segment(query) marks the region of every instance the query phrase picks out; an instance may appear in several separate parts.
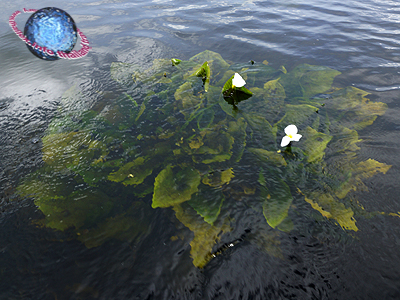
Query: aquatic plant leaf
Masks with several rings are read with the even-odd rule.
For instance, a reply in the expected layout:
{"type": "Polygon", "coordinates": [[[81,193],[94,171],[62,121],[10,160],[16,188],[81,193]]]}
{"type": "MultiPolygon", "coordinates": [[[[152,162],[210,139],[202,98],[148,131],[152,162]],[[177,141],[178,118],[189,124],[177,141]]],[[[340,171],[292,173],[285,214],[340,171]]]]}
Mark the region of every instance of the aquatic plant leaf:
{"type": "Polygon", "coordinates": [[[263,95],[265,100],[270,101],[273,99],[280,99],[282,100],[286,98],[286,95],[285,90],[279,81],[280,79],[281,78],[277,78],[279,79],[271,80],[265,83],[263,87],[264,91],[263,95]]]}
{"type": "Polygon", "coordinates": [[[303,141],[304,148],[304,152],[307,156],[307,160],[309,163],[316,162],[320,161],[324,156],[327,145],[331,140],[332,136],[319,132],[314,129],[308,126],[302,133],[304,134],[303,141]]]}
{"type": "Polygon", "coordinates": [[[202,102],[201,98],[198,97],[193,94],[193,89],[192,84],[188,81],[181,85],[176,91],[174,95],[176,102],[176,106],[185,117],[187,119],[190,117],[193,112],[200,108],[202,102]]]}
{"type": "MultiPolygon", "coordinates": [[[[260,101],[260,103],[253,108],[253,111],[257,111],[269,120],[275,120],[280,113],[284,107],[286,96],[285,90],[284,89],[280,82],[280,78],[272,80],[265,83],[262,90],[262,97],[264,101],[260,101]]],[[[254,87],[252,90],[254,91],[254,87]]]]}
{"type": "Polygon", "coordinates": [[[369,93],[354,87],[347,87],[332,93],[331,97],[327,102],[327,107],[342,113],[337,120],[342,124],[352,129],[360,130],[372,124],[378,116],[382,116],[387,110],[387,104],[380,102],[372,102],[366,97],[369,93]]]}
{"type": "Polygon", "coordinates": [[[236,117],[237,113],[237,108],[233,103],[229,103],[226,101],[225,101],[223,97],[221,97],[222,101],[221,99],[218,103],[221,109],[228,115],[234,118],[236,117]]]}
{"type": "Polygon", "coordinates": [[[229,104],[234,106],[234,108],[237,104],[250,98],[252,94],[251,93],[251,92],[244,87],[240,87],[242,88],[236,88],[225,91],[225,92],[223,95],[225,101],[229,104]]]}
{"type": "Polygon", "coordinates": [[[69,193],[72,193],[73,189],[68,187],[64,185],[62,180],[57,176],[46,174],[41,170],[31,174],[20,183],[17,188],[17,192],[20,196],[25,197],[32,197],[36,199],[40,199],[44,201],[50,201],[53,199],[59,199],[64,200],[69,193]]]}
{"type": "Polygon", "coordinates": [[[266,220],[269,225],[273,228],[277,227],[288,215],[288,211],[292,203],[293,199],[289,186],[282,180],[280,179],[267,178],[266,185],[261,187],[261,196],[264,200],[263,205],[263,213],[266,220]]]}
{"type": "Polygon", "coordinates": [[[153,169],[153,165],[147,161],[143,157],[139,157],[132,161],[127,163],[121,167],[118,171],[110,173],[108,176],[108,180],[116,182],[120,182],[126,185],[137,185],[142,183],[146,177],[152,173],[153,169]]]}
{"type": "Polygon", "coordinates": [[[60,133],[65,132],[77,131],[90,130],[101,127],[103,119],[102,121],[101,117],[98,117],[99,113],[95,111],[91,110],[87,110],[83,111],[79,111],[75,112],[74,113],[72,118],[70,114],[61,114],[61,116],[54,118],[50,123],[46,131],[47,135],[60,133]]]}
{"type": "Polygon", "coordinates": [[[211,225],[215,222],[220,213],[222,205],[225,199],[224,195],[220,190],[202,187],[200,191],[192,195],[192,198],[187,202],[202,218],[203,216],[204,221],[211,225]]]}
{"type": "Polygon", "coordinates": [[[100,141],[93,139],[92,138],[89,132],[80,131],[76,132],[49,134],[42,138],[43,147],[42,149],[43,157],[42,155],[43,160],[47,165],[51,165],[54,171],[64,169],[68,167],[75,168],[84,167],[95,162],[100,158],[108,154],[108,151],[105,145],[100,141]]]}
{"type": "Polygon", "coordinates": [[[204,89],[206,93],[208,91],[211,75],[210,67],[209,66],[207,61],[203,63],[203,64],[198,70],[194,72],[193,76],[200,77],[203,79],[204,89]]]}
{"type": "Polygon", "coordinates": [[[286,68],[282,65],[283,66],[280,66],[279,70],[283,72],[282,73],[286,74],[287,72],[286,68]]]}
{"type": "Polygon", "coordinates": [[[221,130],[222,123],[212,128],[204,130],[197,138],[203,144],[198,148],[186,149],[187,153],[192,154],[193,161],[200,163],[209,164],[215,162],[220,162],[225,161],[230,159],[232,155],[232,149],[234,142],[234,138],[226,131],[221,130]]]}
{"type": "MultiPolygon", "coordinates": [[[[131,81],[137,83],[151,84],[156,84],[161,83],[166,80],[166,77],[171,71],[176,71],[175,67],[171,65],[171,59],[154,59],[151,67],[150,67],[143,71],[137,70],[135,72],[131,72],[131,81]]],[[[171,80],[167,80],[169,82],[171,80]]]]}
{"type": "Polygon", "coordinates": [[[213,76],[214,80],[219,80],[220,74],[222,74],[229,68],[229,64],[224,60],[220,54],[209,50],[206,50],[194,56],[189,59],[190,62],[195,62],[198,64],[203,64],[206,60],[212,72],[211,76],[213,76]]]}
{"type": "Polygon", "coordinates": [[[283,88],[279,81],[280,78],[271,80],[264,84],[261,82],[259,83],[264,85],[264,88],[252,87],[253,97],[240,104],[240,110],[245,113],[259,116],[266,119],[270,122],[274,122],[277,117],[281,115],[281,111],[285,108],[285,104],[284,106],[286,96],[283,88]]]}
{"type": "Polygon", "coordinates": [[[172,79],[168,78],[166,74],[163,74],[165,75],[161,77],[158,81],[158,83],[162,83],[167,84],[172,83],[172,79]]]}
{"type": "Polygon", "coordinates": [[[135,123],[137,123],[139,119],[144,112],[146,108],[145,101],[141,104],[141,105],[138,113],[135,119],[135,123]]]}
{"type": "Polygon", "coordinates": [[[202,160],[202,163],[207,164],[218,162],[222,162],[230,159],[231,158],[231,154],[227,153],[223,154],[216,155],[209,159],[206,159],[202,160]]]}
{"type": "Polygon", "coordinates": [[[233,83],[232,83],[235,73],[233,73],[233,74],[225,83],[222,89],[222,93],[224,93],[228,91],[233,89],[233,83]]]}
{"type": "MultiPolygon", "coordinates": [[[[188,60],[198,62],[210,61],[214,61],[219,62],[221,68],[227,68],[230,66],[229,65],[222,57],[219,53],[208,50],[203,51],[195,55],[188,60]]],[[[217,66],[213,66],[216,68],[217,68],[217,66]]]]}
{"type": "Polygon", "coordinates": [[[182,61],[182,60],[174,58],[172,58],[171,61],[173,66],[175,66],[179,65],[182,61]]]}
{"type": "Polygon", "coordinates": [[[212,251],[213,247],[219,239],[220,235],[231,230],[226,221],[218,224],[211,225],[205,222],[190,205],[185,205],[186,203],[174,206],[173,208],[176,214],[176,218],[183,224],[193,232],[194,236],[193,240],[190,242],[191,248],[190,254],[193,260],[193,264],[195,267],[202,268],[214,257],[212,251]]]}
{"type": "Polygon", "coordinates": [[[71,193],[65,200],[57,199],[54,201],[43,201],[40,199],[35,200],[35,203],[46,217],[43,221],[43,225],[55,229],[64,230],[70,227],[79,228],[83,226],[91,226],[95,224],[106,215],[110,211],[114,204],[108,196],[98,190],[86,190],[71,193]]]}
{"type": "Polygon", "coordinates": [[[103,217],[108,214],[114,204],[108,196],[97,189],[81,189],[77,190],[63,178],[53,173],[48,174],[44,173],[33,173],[37,176],[32,176],[24,181],[18,188],[18,193],[22,196],[34,198],[34,202],[40,211],[44,214],[45,218],[36,222],[37,224],[62,231],[72,227],[79,228],[93,225],[103,217]]]}
{"type": "Polygon", "coordinates": [[[234,121],[229,122],[229,127],[227,131],[232,137],[234,140],[234,144],[232,148],[232,152],[231,161],[235,162],[239,162],[241,159],[246,146],[246,144],[247,132],[246,134],[247,123],[244,118],[241,117],[234,121]]]}
{"type": "Polygon", "coordinates": [[[362,141],[362,140],[358,138],[358,132],[345,127],[340,127],[340,129],[333,137],[333,138],[329,144],[329,153],[335,153],[336,156],[340,155],[340,159],[338,159],[334,162],[339,166],[340,170],[344,168],[339,165],[347,164],[357,155],[357,151],[361,148],[356,144],[362,141]]]}
{"type": "Polygon", "coordinates": [[[354,211],[350,208],[346,208],[344,204],[335,199],[331,194],[319,192],[313,192],[306,196],[305,197],[305,201],[309,203],[312,207],[314,209],[320,212],[324,217],[336,220],[343,229],[348,230],[358,231],[354,217],[354,211]]]}
{"type": "Polygon", "coordinates": [[[136,74],[140,71],[137,65],[128,63],[118,62],[112,62],[110,68],[111,78],[121,84],[126,85],[130,83],[133,83],[132,75],[136,74]]]}
{"type": "Polygon", "coordinates": [[[232,81],[235,75],[234,73],[228,80],[227,80],[222,89],[222,91],[225,101],[232,105],[235,105],[242,101],[249,99],[253,94],[253,93],[243,86],[241,87],[234,87],[232,81]]]}
{"type": "Polygon", "coordinates": [[[287,164],[283,156],[275,151],[269,151],[264,149],[256,148],[247,148],[250,152],[257,156],[257,158],[264,162],[266,162],[272,164],[276,166],[286,166],[287,164]]]}
{"type": "Polygon", "coordinates": [[[313,96],[317,94],[322,93],[330,89],[333,82],[334,77],[342,73],[324,66],[316,66],[305,64],[303,64],[296,67],[291,71],[286,74],[283,74],[280,82],[284,88],[287,96],[291,99],[301,98],[308,99],[313,96]]]}
{"type": "Polygon", "coordinates": [[[230,168],[222,171],[217,171],[211,172],[204,176],[202,180],[202,184],[208,185],[212,187],[220,187],[225,184],[228,184],[230,181],[234,176],[233,170],[234,169],[230,168]]]}
{"type": "Polygon", "coordinates": [[[203,144],[204,146],[204,144],[200,136],[196,136],[195,138],[191,139],[191,141],[189,143],[189,147],[192,149],[199,149],[203,144]]]}
{"type": "Polygon", "coordinates": [[[231,88],[232,88],[232,80],[236,72],[233,70],[227,70],[223,75],[221,79],[216,83],[216,86],[223,86],[222,91],[223,92],[231,88]]]}
{"type": "Polygon", "coordinates": [[[209,128],[212,124],[214,120],[215,116],[215,110],[213,109],[204,109],[203,112],[202,111],[197,119],[197,127],[199,130],[203,130],[209,128]]]}
{"type": "Polygon", "coordinates": [[[287,104],[285,108],[286,108],[286,112],[282,119],[278,121],[275,125],[278,129],[278,131],[282,132],[287,125],[291,124],[295,124],[298,128],[299,126],[307,121],[310,121],[312,116],[316,115],[317,107],[311,105],[305,104],[295,105],[287,104]]]}
{"type": "Polygon", "coordinates": [[[203,64],[198,70],[193,73],[193,76],[205,78],[208,78],[209,80],[210,74],[210,68],[207,61],[203,63],[203,64]]]}
{"type": "Polygon", "coordinates": [[[355,165],[351,165],[350,168],[352,175],[349,179],[341,184],[335,191],[336,196],[341,199],[342,199],[352,190],[364,189],[365,190],[367,189],[361,180],[367,179],[379,173],[385,174],[391,167],[391,165],[384,164],[372,159],[368,159],[368,160],[360,162],[355,165]]]}
{"type": "Polygon", "coordinates": [[[174,168],[169,165],[159,173],[155,179],[154,190],[152,205],[153,208],[162,207],[168,207],[190,200],[192,195],[198,191],[198,186],[200,183],[201,178],[198,171],[189,167],[184,168],[176,167],[174,168]]]}
{"type": "Polygon", "coordinates": [[[90,166],[77,166],[70,168],[73,171],[81,176],[85,183],[89,185],[94,187],[98,185],[102,181],[106,181],[108,177],[109,173],[117,168],[122,166],[124,159],[106,160],[104,158],[100,158],[94,161],[90,166]]]}
{"type": "Polygon", "coordinates": [[[268,121],[263,117],[257,114],[243,113],[243,115],[253,131],[253,139],[259,143],[261,147],[271,149],[271,150],[276,148],[276,140],[277,128],[276,126],[272,127],[268,121]]]}

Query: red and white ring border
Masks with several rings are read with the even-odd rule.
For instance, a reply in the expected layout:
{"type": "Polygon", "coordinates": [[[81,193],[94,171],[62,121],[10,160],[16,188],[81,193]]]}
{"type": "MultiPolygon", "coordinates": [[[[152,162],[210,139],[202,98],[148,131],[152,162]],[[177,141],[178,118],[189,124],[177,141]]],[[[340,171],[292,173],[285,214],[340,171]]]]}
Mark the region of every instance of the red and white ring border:
{"type": "MultiPolygon", "coordinates": [[[[91,47],[89,47],[89,42],[85,35],[77,28],[77,32],[81,40],[80,44],[82,48],[78,51],[74,50],[68,53],[61,51],[57,51],[55,54],[52,50],[45,48],[47,47],[42,47],[36,44],[36,42],[32,44],[32,43],[23,33],[23,32],[18,29],[15,20],[16,17],[23,12],[16,10],[10,17],[9,20],[9,24],[18,37],[22,40],[28,45],[36,50],[40,51],[50,56],[56,56],[59,58],[72,59],[76,59],[81,58],[87,55],[91,47]]],[[[33,13],[37,11],[36,9],[27,9],[23,8],[24,13],[33,13]]]]}

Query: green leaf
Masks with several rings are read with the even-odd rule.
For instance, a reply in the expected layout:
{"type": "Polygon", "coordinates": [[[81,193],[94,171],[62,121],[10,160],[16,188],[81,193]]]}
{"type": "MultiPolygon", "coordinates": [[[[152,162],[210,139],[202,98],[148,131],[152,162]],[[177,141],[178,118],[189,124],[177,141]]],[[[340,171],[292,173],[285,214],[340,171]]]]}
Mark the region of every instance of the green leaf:
{"type": "Polygon", "coordinates": [[[228,133],[229,128],[223,126],[225,122],[220,123],[222,124],[217,124],[210,128],[200,132],[200,135],[196,135],[189,139],[189,143],[187,145],[183,145],[183,147],[188,154],[193,154],[192,158],[194,162],[199,163],[209,164],[215,162],[220,162],[228,160],[232,157],[232,150],[234,142],[234,138],[228,133]]]}
{"type": "Polygon", "coordinates": [[[79,168],[83,168],[96,162],[103,157],[108,154],[105,144],[92,138],[90,132],[80,131],[75,132],[50,134],[42,138],[43,148],[42,147],[43,160],[46,164],[52,166],[53,171],[61,170],[66,168],[70,168],[79,171],[79,168]]]}
{"type": "Polygon", "coordinates": [[[137,123],[137,122],[141,116],[144,112],[146,108],[145,101],[141,103],[141,105],[138,113],[135,119],[135,123],[137,123]]]}
{"type": "Polygon", "coordinates": [[[323,66],[315,66],[306,64],[302,64],[294,68],[292,71],[282,75],[280,82],[282,84],[289,99],[303,98],[303,99],[307,100],[311,97],[317,94],[325,92],[331,88],[334,78],[341,73],[340,72],[323,66]]]}
{"type": "Polygon", "coordinates": [[[211,225],[215,222],[220,213],[222,205],[225,199],[223,193],[219,190],[208,188],[203,188],[197,193],[193,194],[191,199],[187,202],[200,216],[204,218],[204,221],[211,225]]]}
{"type": "Polygon", "coordinates": [[[234,121],[229,122],[229,127],[227,132],[232,136],[234,140],[234,144],[232,148],[232,154],[231,161],[238,162],[241,160],[244,151],[246,146],[246,144],[247,132],[246,134],[247,123],[244,118],[241,117],[234,121]]]}
{"type": "Polygon", "coordinates": [[[190,82],[186,82],[180,86],[176,91],[174,95],[176,102],[175,104],[180,111],[185,117],[185,119],[188,119],[195,111],[201,107],[202,102],[201,98],[198,97],[193,94],[193,88],[191,83],[190,82]]]}
{"type": "Polygon", "coordinates": [[[105,194],[98,189],[88,188],[83,185],[78,189],[71,184],[71,180],[66,181],[64,176],[60,176],[54,173],[33,173],[37,176],[32,176],[24,181],[18,188],[19,195],[33,197],[35,204],[44,215],[44,219],[35,222],[47,227],[63,231],[72,227],[79,228],[84,227],[86,228],[92,226],[108,214],[114,205],[112,200],[105,194]]]}
{"type": "Polygon", "coordinates": [[[307,161],[311,163],[321,161],[324,155],[327,144],[332,140],[332,136],[319,132],[314,129],[308,126],[305,131],[303,131],[304,135],[302,139],[304,144],[304,151],[307,157],[307,161]]]}
{"type": "Polygon", "coordinates": [[[137,185],[142,183],[146,177],[147,177],[152,173],[153,167],[151,163],[145,161],[145,158],[139,157],[132,161],[127,163],[123,166],[117,171],[109,174],[108,176],[108,180],[116,182],[120,182],[126,185],[137,185]]]}
{"type": "Polygon", "coordinates": [[[245,113],[243,114],[253,131],[253,140],[260,144],[263,148],[271,149],[276,149],[276,140],[277,128],[271,126],[269,122],[263,117],[256,114],[245,113]]]}
{"type": "Polygon", "coordinates": [[[337,113],[341,114],[335,118],[341,124],[352,129],[360,130],[372,124],[378,116],[382,116],[387,110],[387,104],[380,102],[372,102],[366,97],[369,93],[354,87],[348,87],[332,93],[332,98],[327,103],[327,108],[332,109],[337,113]]]}
{"type": "Polygon", "coordinates": [[[286,96],[283,88],[279,81],[280,78],[269,81],[263,84],[264,88],[252,87],[253,97],[240,105],[240,110],[243,112],[254,115],[257,115],[270,121],[271,122],[275,121],[277,117],[281,115],[281,111],[285,108],[284,104],[286,96]]]}
{"type": "Polygon", "coordinates": [[[316,113],[317,109],[316,107],[311,105],[305,104],[296,105],[286,104],[286,112],[282,119],[278,121],[275,125],[278,128],[279,132],[283,132],[284,128],[292,123],[298,127],[304,123],[308,122],[308,123],[312,124],[311,117],[315,116],[315,118],[317,117],[316,113]]]}
{"type": "Polygon", "coordinates": [[[194,72],[193,76],[200,77],[201,77],[203,81],[204,87],[205,92],[207,92],[209,88],[210,79],[211,77],[211,73],[210,68],[207,61],[203,63],[203,64],[198,70],[194,72]]]}
{"type": "Polygon", "coordinates": [[[179,65],[182,61],[180,59],[172,58],[171,61],[173,66],[175,66],[179,65]]]}
{"type": "Polygon", "coordinates": [[[214,78],[218,77],[218,76],[220,72],[225,72],[225,70],[229,68],[229,64],[223,59],[221,55],[215,52],[207,50],[206,50],[189,59],[189,61],[203,64],[206,60],[210,66],[215,73],[216,74],[213,74],[214,78]]]}
{"type": "Polygon", "coordinates": [[[271,80],[265,83],[263,87],[265,91],[265,95],[264,93],[265,98],[270,99],[278,98],[280,99],[284,99],[286,98],[286,94],[284,89],[280,82],[279,83],[280,78],[273,80],[271,80]]]}
{"type": "Polygon", "coordinates": [[[227,92],[232,91],[233,87],[232,81],[234,77],[234,73],[225,83],[222,89],[222,93],[225,94],[227,92]]]}
{"type": "Polygon", "coordinates": [[[264,162],[266,162],[276,166],[286,166],[287,164],[283,156],[275,151],[269,151],[264,149],[254,148],[248,148],[248,150],[252,153],[257,156],[257,158],[264,162]]]}
{"type": "Polygon", "coordinates": [[[312,208],[320,212],[324,217],[329,218],[335,219],[343,229],[348,230],[358,231],[354,217],[354,213],[352,209],[347,207],[342,203],[337,200],[330,194],[316,191],[318,192],[311,192],[309,195],[305,196],[305,201],[310,204],[312,208]]]}
{"type": "Polygon", "coordinates": [[[202,180],[203,184],[208,185],[212,187],[220,187],[225,184],[229,184],[230,180],[234,177],[232,168],[229,168],[229,169],[221,171],[217,170],[209,173],[205,176],[204,176],[202,180]]]}
{"type": "Polygon", "coordinates": [[[194,236],[193,240],[190,243],[191,249],[190,253],[193,260],[194,267],[203,268],[215,255],[212,254],[213,247],[220,238],[221,235],[230,231],[229,221],[226,219],[221,222],[214,222],[219,224],[211,225],[203,220],[189,204],[183,203],[183,204],[174,206],[173,208],[176,213],[176,218],[193,232],[194,236]]]}
{"type": "Polygon", "coordinates": [[[267,180],[267,187],[261,187],[261,195],[264,200],[263,207],[263,213],[265,218],[270,226],[274,228],[280,224],[286,218],[293,199],[289,187],[283,180],[279,179],[272,179],[270,176],[267,180]]]}
{"type": "Polygon", "coordinates": [[[226,82],[223,87],[222,91],[225,101],[232,105],[235,105],[242,101],[246,100],[251,97],[253,93],[243,86],[244,87],[233,87],[232,81],[234,76],[233,74],[226,82]]]}
{"type": "Polygon", "coordinates": [[[168,166],[160,172],[155,179],[154,190],[152,205],[153,208],[162,207],[168,207],[190,200],[192,195],[198,191],[198,186],[200,183],[201,178],[198,171],[189,167],[184,168],[168,166]]]}
{"type": "Polygon", "coordinates": [[[349,179],[343,182],[335,191],[336,196],[342,200],[351,190],[357,191],[355,190],[367,189],[362,181],[371,177],[379,173],[385,174],[391,167],[391,165],[384,164],[372,159],[368,159],[368,160],[360,162],[354,166],[354,164],[348,165],[351,171],[352,175],[349,179]]]}

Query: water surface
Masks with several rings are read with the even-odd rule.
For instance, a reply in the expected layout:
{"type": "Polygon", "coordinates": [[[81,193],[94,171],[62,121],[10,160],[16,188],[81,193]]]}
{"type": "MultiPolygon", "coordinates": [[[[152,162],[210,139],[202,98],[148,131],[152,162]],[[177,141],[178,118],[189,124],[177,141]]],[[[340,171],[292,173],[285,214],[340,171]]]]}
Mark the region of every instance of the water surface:
{"type": "MultiPolygon", "coordinates": [[[[220,53],[226,61],[245,64],[252,60],[258,65],[266,59],[275,70],[283,65],[289,72],[302,63],[329,67],[342,73],[335,78],[334,86],[340,88],[351,86],[367,91],[371,100],[387,103],[389,109],[370,126],[359,131],[360,161],[371,158],[393,166],[385,175],[379,174],[365,181],[368,191],[354,193],[354,198],[369,212],[400,212],[398,200],[399,188],[398,181],[400,161],[397,154],[400,124],[398,103],[400,84],[398,66],[400,4],[395,1],[349,1],[345,2],[299,1],[208,1],[196,3],[181,1],[72,1],[59,6],[73,17],[93,48],[87,57],[79,60],[42,61],[32,55],[7,24],[8,18],[14,11],[22,9],[26,3],[18,0],[2,2],[0,16],[0,141],[1,145],[0,162],[1,229],[0,238],[0,298],[6,299],[332,299],[398,299],[400,283],[398,247],[400,234],[399,217],[383,215],[357,217],[358,232],[347,232],[332,220],[321,218],[300,218],[299,226],[278,238],[283,257],[271,255],[255,246],[256,234],[264,225],[263,215],[250,214],[241,201],[237,203],[235,231],[222,242],[240,241],[232,247],[223,251],[203,269],[194,268],[190,254],[191,231],[174,218],[175,211],[168,209],[158,209],[151,212],[149,233],[140,243],[112,240],[98,247],[87,249],[71,231],[59,231],[36,226],[31,222],[43,217],[30,198],[21,199],[14,191],[23,177],[43,166],[41,140],[60,103],[62,94],[74,85],[85,91],[81,101],[69,109],[87,109],[104,100],[112,102],[122,90],[110,77],[110,64],[117,61],[136,64],[146,70],[154,59],[175,57],[186,60],[205,49],[220,53]]],[[[40,1],[27,8],[39,8],[55,5],[50,1],[40,1]]],[[[22,28],[27,17],[20,15],[17,19],[18,27],[22,28]]]]}

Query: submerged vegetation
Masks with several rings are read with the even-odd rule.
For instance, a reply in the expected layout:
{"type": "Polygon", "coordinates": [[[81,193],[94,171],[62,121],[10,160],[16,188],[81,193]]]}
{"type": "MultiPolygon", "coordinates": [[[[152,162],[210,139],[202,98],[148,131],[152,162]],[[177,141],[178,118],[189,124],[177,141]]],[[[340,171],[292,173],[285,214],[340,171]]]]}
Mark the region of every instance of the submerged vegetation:
{"type": "Polygon", "coordinates": [[[191,243],[191,256],[196,267],[203,267],[214,255],[216,242],[223,234],[232,230],[235,221],[231,215],[239,201],[249,209],[264,216],[271,237],[273,232],[288,232],[296,225],[290,214],[296,211],[296,201],[309,202],[309,207],[347,231],[358,231],[351,192],[365,190],[364,180],[378,173],[386,173],[390,166],[371,159],[362,162],[358,157],[360,139],[357,131],[371,125],[377,117],[384,114],[387,108],[384,103],[370,101],[365,91],[352,87],[332,88],[333,79],[340,73],[330,68],[303,64],[288,72],[282,66],[278,71],[266,64],[229,64],[216,52],[204,51],[185,61],[177,59],[155,60],[150,68],[144,71],[132,64],[117,62],[111,64],[111,77],[126,91],[104,105],[94,105],[91,109],[83,110],[77,105],[84,97],[78,88],[72,87],[63,97],[59,115],[52,121],[43,140],[43,166],[23,180],[18,188],[19,195],[34,198],[35,203],[44,216],[35,222],[40,225],[63,231],[72,230],[87,247],[95,247],[111,239],[138,240],[152,231],[150,217],[154,209],[173,209],[177,219],[195,234],[191,243]],[[284,149],[280,146],[286,126],[295,124],[302,139],[284,149]],[[232,81],[240,83],[236,87],[232,81]]]}

